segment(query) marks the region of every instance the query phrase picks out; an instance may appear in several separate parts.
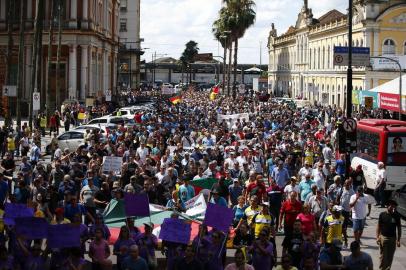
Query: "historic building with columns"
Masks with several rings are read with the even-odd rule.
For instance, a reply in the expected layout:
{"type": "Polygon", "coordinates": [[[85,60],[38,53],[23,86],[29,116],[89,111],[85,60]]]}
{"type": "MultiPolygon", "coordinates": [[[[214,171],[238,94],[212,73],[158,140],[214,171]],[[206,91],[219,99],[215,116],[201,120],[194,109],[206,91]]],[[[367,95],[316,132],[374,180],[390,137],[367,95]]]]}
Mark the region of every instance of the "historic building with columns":
{"type": "MultiPolygon", "coordinates": [[[[44,94],[46,82],[49,75],[51,80],[50,88],[52,106],[57,107],[66,99],[71,99],[83,101],[88,97],[101,98],[106,90],[115,90],[117,76],[118,32],[118,27],[120,0],[71,0],[55,1],[54,12],[55,27],[53,35],[52,49],[51,72],[48,74],[48,60],[49,26],[52,19],[51,0],[44,0],[45,10],[43,24],[42,47],[40,59],[40,68],[38,76],[40,92],[44,94]],[[61,14],[61,41],[60,72],[56,74],[57,53],[58,41],[58,14],[59,10],[61,14]],[[60,92],[56,94],[56,77],[60,84],[60,92]],[[54,101],[59,101],[56,106],[54,101]]],[[[26,5],[25,22],[25,31],[24,35],[25,41],[24,50],[23,89],[22,100],[28,102],[30,95],[30,90],[33,82],[31,77],[34,36],[34,24],[36,13],[36,4],[38,0],[25,0],[26,5]]],[[[13,56],[10,70],[16,73],[18,64],[19,34],[19,20],[20,14],[24,9],[17,7],[12,20],[13,26],[12,36],[13,40],[13,56]]],[[[7,51],[8,40],[7,21],[7,0],[0,0],[0,52],[7,51]]],[[[7,66],[6,67],[3,53],[0,57],[0,85],[4,84],[4,76],[7,66]]],[[[16,84],[16,77],[11,75],[10,84],[16,84]]],[[[42,107],[45,101],[45,95],[41,95],[42,107]]]]}
{"type": "MultiPolygon", "coordinates": [[[[347,68],[333,65],[333,54],[334,46],[348,46],[348,26],[347,15],[333,9],[317,19],[313,17],[312,9],[308,5],[308,1],[304,0],[304,5],[299,13],[295,25],[290,27],[285,33],[278,35],[273,23],[269,35],[268,41],[269,57],[269,74],[268,79],[270,91],[277,95],[287,95],[294,98],[304,98],[324,104],[336,105],[341,108],[345,108],[347,85],[346,80],[347,68]]],[[[353,46],[370,48],[371,56],[400,56],[406,54],[406,3],[402,0],[389,0],[385,1],[367,0],[354,0],[353,35],[353,46]]],[[[373,70],[369,67],[353,67],[353,89],[358,91],[369,90],[399,76],[399,71],[393,70],[373,70]]]]}

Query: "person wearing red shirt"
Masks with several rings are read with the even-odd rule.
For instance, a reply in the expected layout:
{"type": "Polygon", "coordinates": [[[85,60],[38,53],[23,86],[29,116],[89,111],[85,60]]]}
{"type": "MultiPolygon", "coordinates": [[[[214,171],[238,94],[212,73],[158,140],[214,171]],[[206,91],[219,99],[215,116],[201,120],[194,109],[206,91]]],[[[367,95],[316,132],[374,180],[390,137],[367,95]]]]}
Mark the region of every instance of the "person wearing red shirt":
{"type": "Polygon", "coordinates": [[[290,199],[286,200],[282,205],[280,213],[278,228],[281,228],[282,222],[283,220],[284,224],[284,229],[285,235],[286,235],[290,234],[293,230],[293,226],[296,219],[298,215],[302,210],[302,205],[297,199],[298,196],[297,192],[293,191],[290,196],[290,199]]]}
{"type": "Polygon", "coordinates": [[[265,199],[267,194],[266,189],[266,187],[263,181],[263,176],[261,175],[257,175],[256,178],[256,180],[248,185],[246,191],[246,200],[248,200],[251,196],[255,195],[258,197],[259,201],[260,204],[264,198],[265,199]]]}

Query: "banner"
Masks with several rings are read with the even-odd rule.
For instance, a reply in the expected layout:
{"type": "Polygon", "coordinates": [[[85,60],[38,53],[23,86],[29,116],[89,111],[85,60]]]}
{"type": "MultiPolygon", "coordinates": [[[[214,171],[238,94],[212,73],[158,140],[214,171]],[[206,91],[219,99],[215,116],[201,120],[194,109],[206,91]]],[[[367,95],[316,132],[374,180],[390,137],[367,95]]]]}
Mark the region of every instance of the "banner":
{"type": "Polygon", "coordinates": [[[127,217],[130,216],[137,216],[141,217],[150,215],[149,207],[149,203],[147,194],[140,194],[138,195],[129,193],[125,193],[124,197],[125,211],[127,217]]]}
{"type": "Polygon", "coordinates": [[[353,90],[352,93],[352,103],[355,105],[360,105],[359,94],[360,91],[356,90],[353,90]]]}
{"type": "Polygon", "coordinates": [[[399,106],[400,102],[399,95],[396,94],[380,93],[379,94],[380,99],[379,97],[380,103],[379,101],[379,106],[381,109],[385,109],[399,112],[399,106]]]}
{"type": "Polygon", "coordinates": [[[159,237],[161,239],[165,241],[169,241],[171,242],[184,244],[188,244],[190,240],[191,230],[191,224],[186,223],[184,220],[180,219],[169,218],[165,218],[160,230],[159,237]]]}
{"type": "Polygon", "coordinates": [[[199,217],[203,218],[205,214],[207,207],[207,206],[203,193],[200,193],[200,194],[187,201],[185,204],[186,211],[186,215],[187,215],[192,218],[199,218],[199,217]]]}
{"type": "Polygon", "coordinates": [[[81,243],[80,240],[80,226],[76,225],[68,224],[60,224],[56,225],[48,225],[48,248],[61,248],[80,247],[81,243]]]}
{"type": "Polygon", "coordinates": [[[209,203],[206,211],[204,223],[206,225],[222,231],[226,233],[228,232],[234,216],[233,210],[229,208],[222,206],[210,203],[209,203]]]}
{"type": "Polygon", "coordinates": [[[365,97],[372,97],[373,99],[373,109],[379,108],[378,95],[378,93],[377,92],[365,91],[359,91],[358,95],[359,93],[358,99],[361,105],[365,106],[365,97]]]}
{"type": "Polygon", "coordinates": [[[48,223],[45,218],[29,217],[25,217],[21,218],[16,218],[15,221],[15,228],[17,235],[22,236],[26,239],[29,240],[40,239],[47,238],[48,232],[48,223]]]}
{"type": "Polygon", "coordinates": [[[104,156],[103,159],[103,172],[119,172],[121,171],[122,161],[122,157],[108,156],[104,156]]]}
{"type": "Polygon", "coordinates": [[[237,123],[237,119],[241,119],[239,120],[242,122],[244,118],[246,122],[249,122],[249,114],[247,113],[243,113],[239,114],[235,114],[227,115],[219,114],[217,115],[217,119],[218,123],[222,123],[224,119],[226,122],[230,122],[232,126],[236,121],[237,123]]]}

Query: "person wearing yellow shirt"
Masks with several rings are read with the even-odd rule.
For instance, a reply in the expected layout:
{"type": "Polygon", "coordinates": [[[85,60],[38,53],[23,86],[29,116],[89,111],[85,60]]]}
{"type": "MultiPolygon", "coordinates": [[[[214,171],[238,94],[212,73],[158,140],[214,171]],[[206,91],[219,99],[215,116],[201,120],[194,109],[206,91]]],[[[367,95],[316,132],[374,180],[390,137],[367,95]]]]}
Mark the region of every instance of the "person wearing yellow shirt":
{"type": "Polygon", "coordinates": [[[7,138],[7,151],[8,151],[13,154],[14,154],[15,148],[16,150],[15,140],[12,135],[12,133],[10,133],[7,138]]]}
{"type": "Polygon", "coordinates": [[[245,219],[250,228],[252,228],[252,220],[255,215],[258,214],[262,211],[262,207],[259,205],[258,204],[258,199],[255,195],[250,198],[250,206],[245,209],[243,218],[241,218],[239,224],[241,224],[245,219]]]}
{"type": "Polygon", "coordinates": [[[342,238],[344,218],[341,214],[342,208],[341,206],[335,205],[332,209],[332,215],[328,216],[325,220],[323,228],[324,232],[322,235],[323,238],[322,241],[327,244],[331,244],[335,238],[336,239],[342,242],[342,238]]]}
{"type": "Polygon", "coordinates": [[[52,225],[63,224],[67,224],[71,223],[70,220],[64,217],[64,209],[62,208],[58,208],[55,210],[55,214],[50,224],[52,225]]]}
{"type": "Polygon", "coordinates": [[[255,238],[258,238],[261,231],[265,229],[270,232],[271,236],[275,238],[275,224],[274,219],[270,214],[268,205],[264,204],[262,204],[262,208],[261,212],[255,215],[252,220],[253,228],[254,228],[255,238]]]}

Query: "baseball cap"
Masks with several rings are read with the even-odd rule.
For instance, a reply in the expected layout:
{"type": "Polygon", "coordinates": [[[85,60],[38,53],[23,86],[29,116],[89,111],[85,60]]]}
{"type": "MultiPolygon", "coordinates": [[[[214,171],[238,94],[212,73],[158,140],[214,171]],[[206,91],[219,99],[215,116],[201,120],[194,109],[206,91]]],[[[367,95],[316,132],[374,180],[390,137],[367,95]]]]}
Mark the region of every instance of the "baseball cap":
{"type": "Polygon", "coordinates": [[[147,226],[151,228],[154,228],[154,224],[151,222],[146,222],[142,224],[146,226],[147,226]]]}
{"type": "Polygon", "coordinates": [[[332,209],[333,212],[341,212],[343,210],[342,206],[336,205],[334,205],[332,209]]]}

